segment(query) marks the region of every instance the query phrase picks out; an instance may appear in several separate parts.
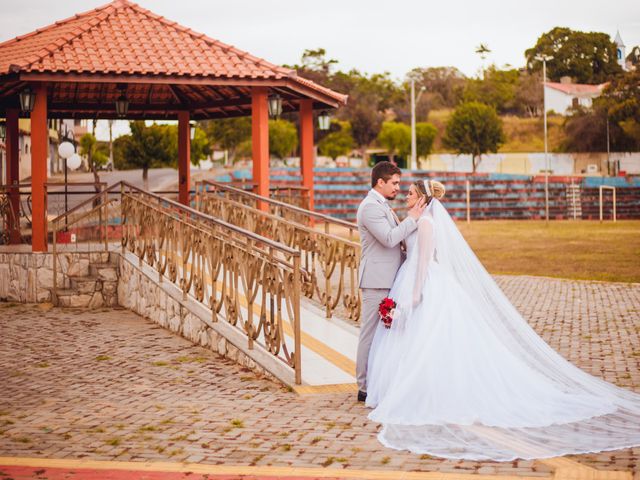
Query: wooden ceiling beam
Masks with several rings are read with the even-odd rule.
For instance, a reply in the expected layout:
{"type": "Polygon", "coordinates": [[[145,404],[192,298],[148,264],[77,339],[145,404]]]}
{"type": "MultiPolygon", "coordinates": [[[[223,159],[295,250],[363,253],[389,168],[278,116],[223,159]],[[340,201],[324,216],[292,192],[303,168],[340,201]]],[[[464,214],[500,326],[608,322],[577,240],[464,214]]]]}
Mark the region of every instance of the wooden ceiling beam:
{"type": "Polygon", "coordinates": [[[151,103],[151,97],[153,90],[154,84],[150,84],[149,87],[147,94],[147,98],[146,103],[149,104],[151,103]]]}
{"type": "Polygon", "coordinates": [[[168,84],[168,87],[170,91],[174,97],[178,102],[180,104],[185,107],[190,103],[189,101],[177,87],[176,85],[168,84]]]}

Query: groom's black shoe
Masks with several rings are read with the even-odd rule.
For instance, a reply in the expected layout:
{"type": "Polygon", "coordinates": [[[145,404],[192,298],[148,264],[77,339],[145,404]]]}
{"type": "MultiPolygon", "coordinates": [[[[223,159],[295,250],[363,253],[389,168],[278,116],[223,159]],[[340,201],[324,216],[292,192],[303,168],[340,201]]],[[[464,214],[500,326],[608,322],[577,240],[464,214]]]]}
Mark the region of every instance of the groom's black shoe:
{"type": "Polygon", "coordinates": [[[357,400],[359,402],[365,402],[367,397],[367,393],[362,391],[358,391],[357,400]]]}

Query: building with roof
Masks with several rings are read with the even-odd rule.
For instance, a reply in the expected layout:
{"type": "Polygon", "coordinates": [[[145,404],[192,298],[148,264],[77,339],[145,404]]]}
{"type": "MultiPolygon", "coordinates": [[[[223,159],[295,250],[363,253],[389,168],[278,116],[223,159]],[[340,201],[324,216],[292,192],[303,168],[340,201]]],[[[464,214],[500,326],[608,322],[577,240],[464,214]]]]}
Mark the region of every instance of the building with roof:
{"type": "Polygon", "coordinates": [[[547,110],[563,115],[569,115],[571,110],[580,107],[587,108],[591,108],[593,99],[601,95],[603,90],[607,83],[597,85],[581,84],[576,84],[565,81],[561,82],[545,82],[545,91],[547,110]]]}
{"type": "Polygon", "coordinates": [[[299,113],[302,183],[312,194],[314,147],[314,112],[338,108],[346,103],[347,97],[299,76],[295,70],[279,66],[173,22],[126,0],[115,0],[106,5],[74,16],[0,44],[0,117],[6,117],[7,183],[19,181],[18,117],[31,117],[31,176],[33,223],[32,246],[35,251],[46,251],[47,234],[45,192],[47,173],[48,119],[103,119],[118,118],[152,120],[177,119],[179,136],[178,180],[180,201],[188,204],[190,185],[189,121],[247,116],[252,118],[253,177],[260,195],[269,196],[268,105],[275,105],[284,112],[299,113]],[[28,98],[33,99],[31,113],[20,100],[28,98]]]}

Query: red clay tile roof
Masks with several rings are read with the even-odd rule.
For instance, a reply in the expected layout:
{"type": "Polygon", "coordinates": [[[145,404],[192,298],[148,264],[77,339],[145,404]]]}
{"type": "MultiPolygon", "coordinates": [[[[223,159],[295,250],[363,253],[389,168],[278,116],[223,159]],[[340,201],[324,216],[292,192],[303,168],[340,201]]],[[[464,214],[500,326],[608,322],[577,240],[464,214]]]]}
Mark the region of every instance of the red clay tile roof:
{"type": "Polygon", "coordinates": [[[115,0],[109,4],[58,22],[25,35],[0,43],[0,75],[22,72],[27,73],[88,73],[138,75],[157,75],[235,79],[256,79],[271,80],[286,79],[320,92],[344,104],[347,97],[297,76],[294,70],[278,66],[231,46],[196,32],[155,14],[127,0],[115,0]]]}
{"type": "Polygon", "coordinates": [[[546,82],[546,85],[549,87],[562,92],[569,95],[580,96],[584,96],[599,95],[607,84],[605,83],[597,85],[583,84],[570,84],[551,82],[546,82]]]}

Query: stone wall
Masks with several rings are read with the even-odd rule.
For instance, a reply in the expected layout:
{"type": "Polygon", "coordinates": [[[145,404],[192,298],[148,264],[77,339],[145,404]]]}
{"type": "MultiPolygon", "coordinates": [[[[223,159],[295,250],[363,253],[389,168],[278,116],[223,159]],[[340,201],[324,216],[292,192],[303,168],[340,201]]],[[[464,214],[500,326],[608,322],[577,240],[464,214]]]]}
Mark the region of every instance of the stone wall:
{"type": "MultiPolygon", "coordinates": [[[[117,305],[116,287],[117,283],[117,273],[114,265],[109,264],[110,253],[106,252],[68,252],[58,254],[58,270],[57,287],[59,291],[59,302],[60,306],[83,307],[99,307],[107,305],[113,306],[117,305]]],[[[53,255],[49,253],[18,252],[14,253],[2,252],[0,256],[0,300],[27,303],[39,303],[52,302],[53,272],[53,255]]]]}
{"type": "Polygon", "coordinates": [[[50,290],[53,281],[52,264],[52,259],[50,255],[44,254],[20,253],[0,253],[0,300],[27,303],[51,302],[51,294],[50,290]]]}

